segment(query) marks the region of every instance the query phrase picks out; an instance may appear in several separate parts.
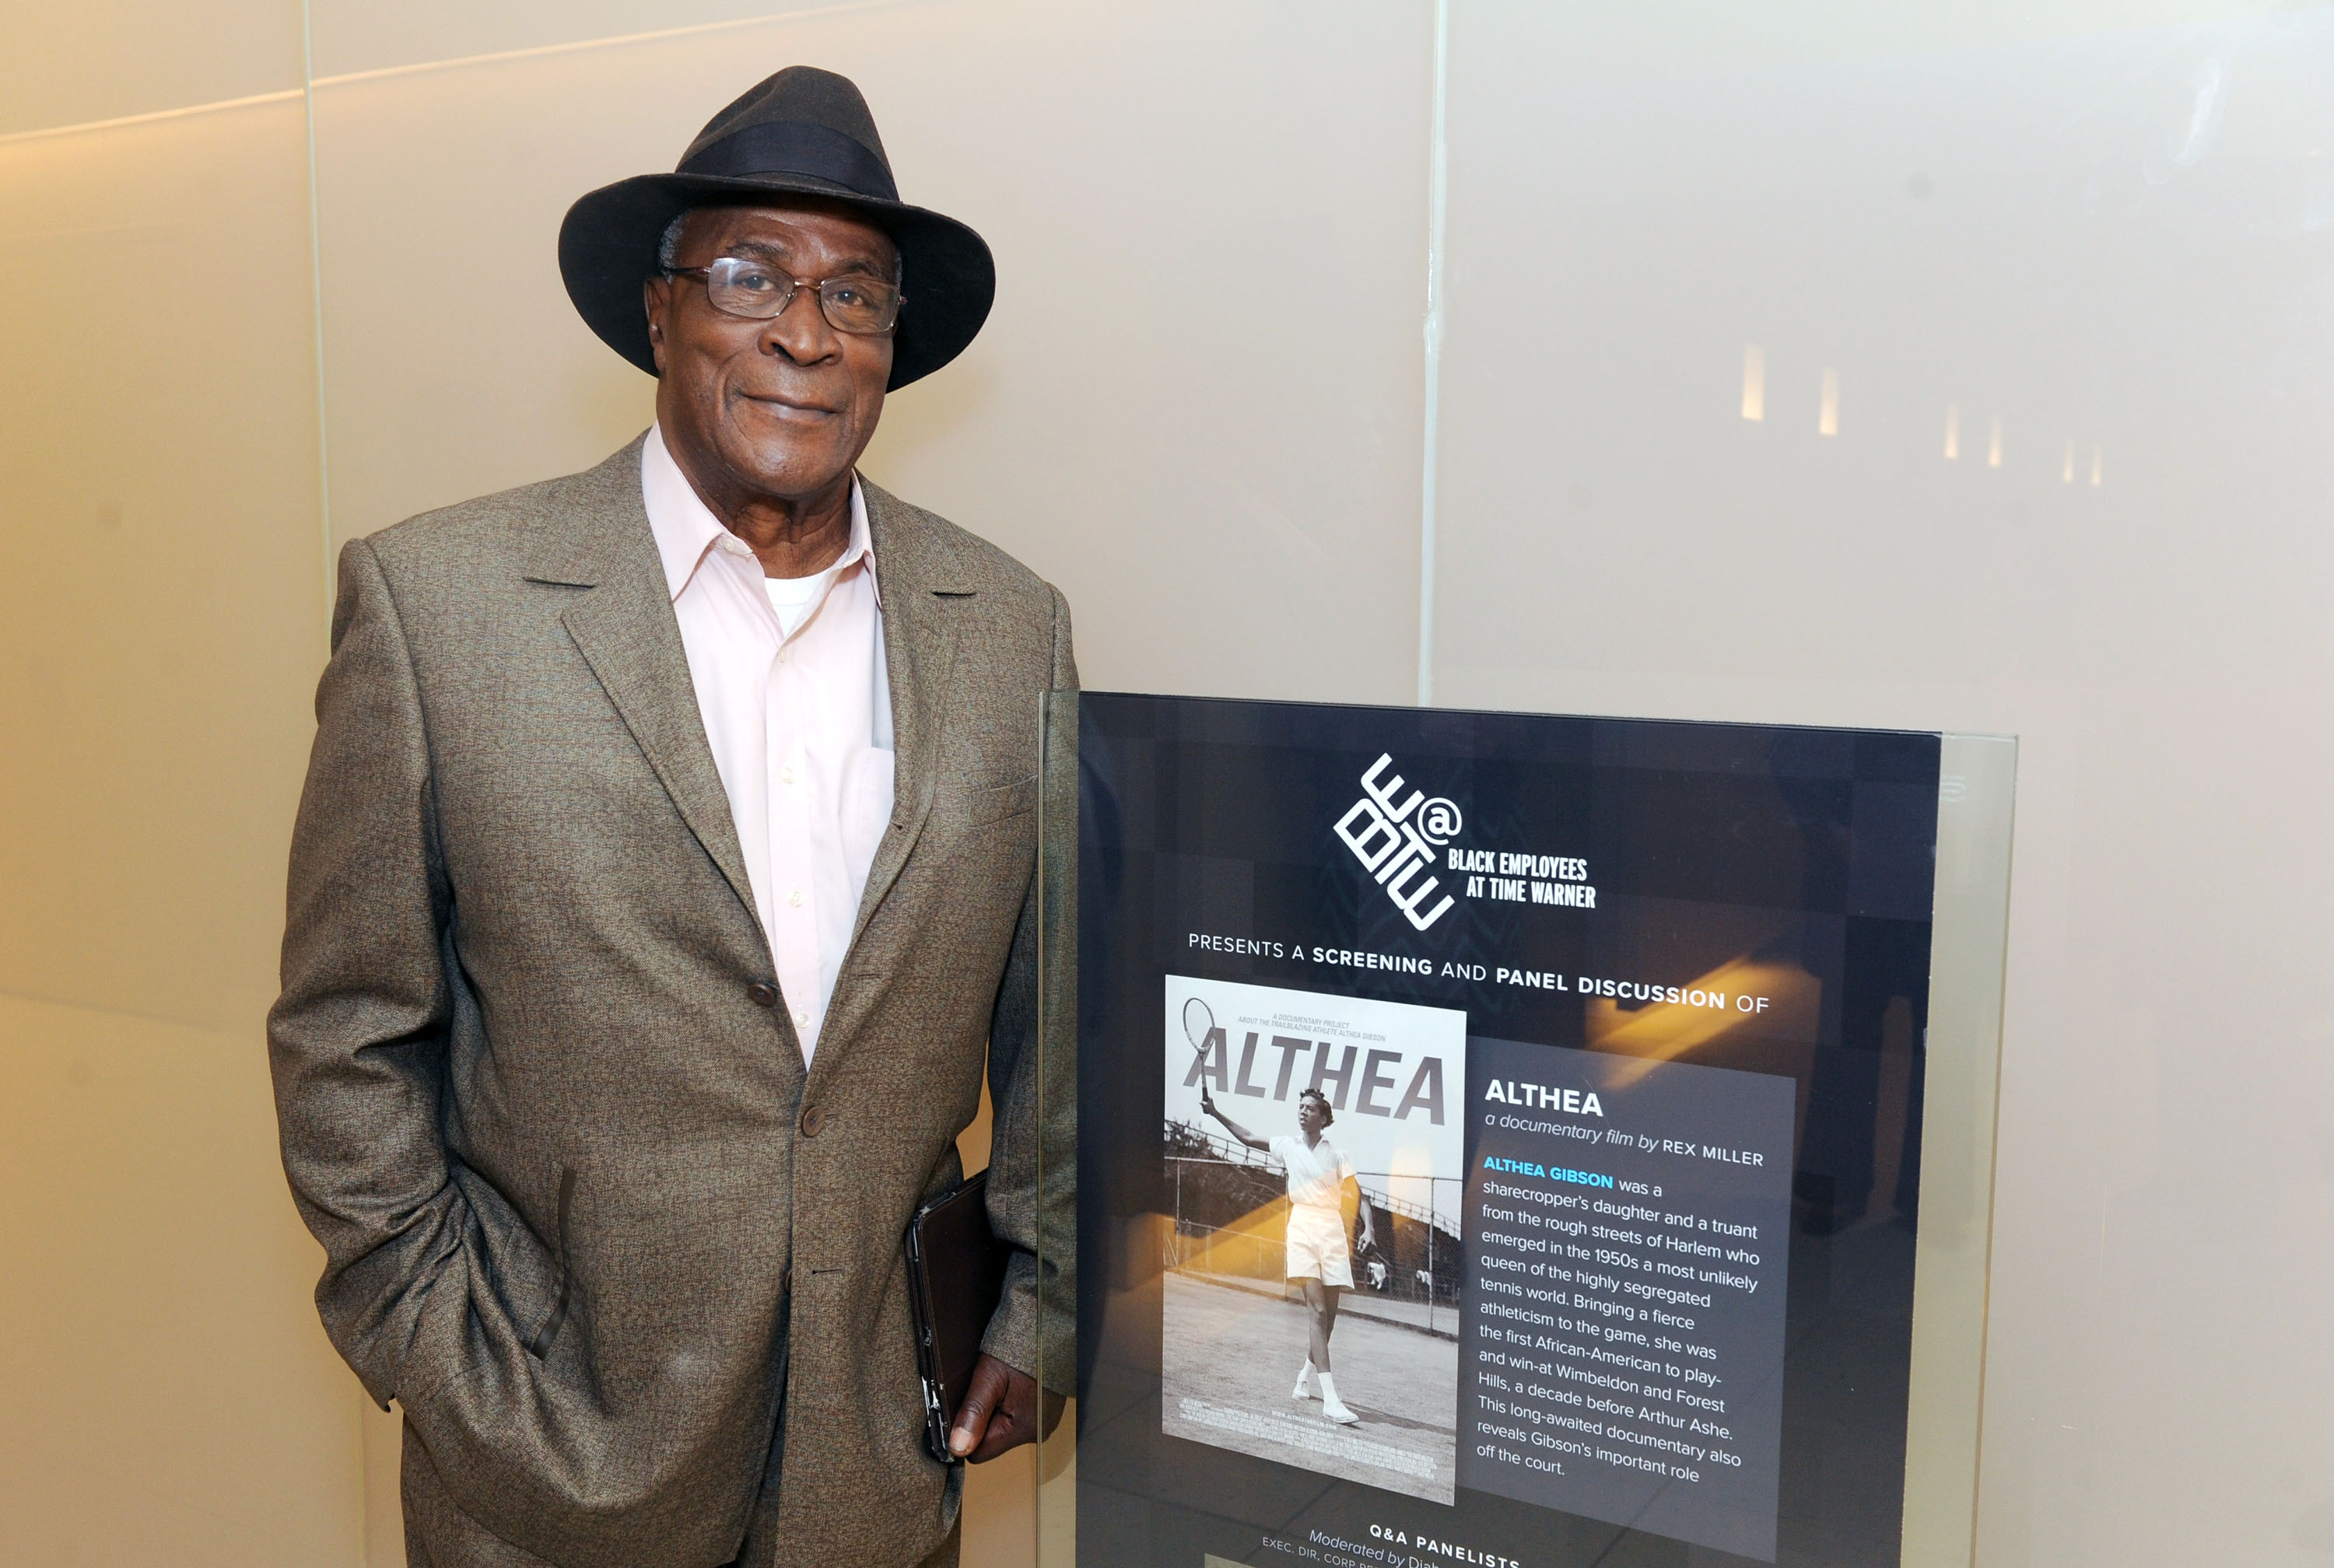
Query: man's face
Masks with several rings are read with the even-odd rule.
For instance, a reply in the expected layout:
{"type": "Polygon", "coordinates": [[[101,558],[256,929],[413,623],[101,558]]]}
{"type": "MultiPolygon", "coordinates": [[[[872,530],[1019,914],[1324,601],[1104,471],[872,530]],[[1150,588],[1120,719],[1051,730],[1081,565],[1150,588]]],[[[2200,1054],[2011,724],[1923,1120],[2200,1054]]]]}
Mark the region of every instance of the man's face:
{"type": "Polygon", "coordinates": [[[1326,1125],[1328,1114],[1326,1107],[1317,1099],[1307,1097],[1300,1100],[1297,1109],[1297,1118],[1301,1130],[1308,1133],[1316,1133],[1326,1125]]]}
{"type": "MultiPolygon", "coordinates": [[[[661,375],[656,409],[666,440],[700,486],[726,493],[707,498],[733,505],[761,498],[796,500],[815,496],[848,474],[875,432],[892,362],[892,336],[840,332],[824,317],[815,287],[802,287],[777,318],[757,321],[716,309],[699,279],[659,277],[645,287],[650,333],[661,375]]],[[[674,265],[698,268],[726,255],[753,259],[806,284],[854,274],[890,284],[897,278],[897,251],[884,233],[843,209],[806,200],[798,206],[699,208],[685,217],[674,265]]]]}

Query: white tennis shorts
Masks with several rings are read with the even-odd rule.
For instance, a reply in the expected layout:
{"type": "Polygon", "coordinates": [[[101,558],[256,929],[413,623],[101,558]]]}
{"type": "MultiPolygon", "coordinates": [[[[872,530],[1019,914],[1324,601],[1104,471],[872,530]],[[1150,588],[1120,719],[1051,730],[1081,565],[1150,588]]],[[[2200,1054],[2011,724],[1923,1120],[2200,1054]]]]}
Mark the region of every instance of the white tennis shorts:
{"type": "Polygon", "coordinates": [[[1292,1205],[1288,1227],[1286,1275],[1289,1278],[1318,1278],[1325,1285],[1352,1289],[1354,1282],[1342,1210],[1303,1205],[1292,1205]]]}

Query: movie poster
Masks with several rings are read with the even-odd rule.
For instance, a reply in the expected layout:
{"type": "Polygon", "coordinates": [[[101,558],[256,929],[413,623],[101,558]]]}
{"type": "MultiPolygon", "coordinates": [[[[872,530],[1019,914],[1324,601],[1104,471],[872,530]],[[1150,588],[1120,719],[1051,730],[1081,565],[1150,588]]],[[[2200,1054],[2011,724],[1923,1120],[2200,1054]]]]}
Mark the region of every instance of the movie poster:
{"type": "Polygon", "coordinates": [[[1895,1562],[1902,1485],[1940,740],[1931,736],[1084,695],[1079,702],[1078,996],[1080,1289],[1079,1563],[1120,1565],[1296,1563],[1546,1566],[1605,1560],[1722,1565],[1895,1562]]]}
{"type": "Polygon", "coordinates": [[[1461,1239],[1466,1022],[1461,1011],[1171,975],[1165,976],[1163,1184],[1173,1188],[1179,1257],[1162,1281],[1162,1424],[1164,1433],[1446,1504],[1452,1502],[1456,1473],[1458,1373],[1455,1341],[1420,1326],[1456,1322],[1451,1290],[1435,1291],[1438,1245],[1444,1280],[1456,1280],[1461,1239]],[[1306,1308],[1304,1280],[1337,1294],[1338,1317],[1316,1352],[1311,1330],[1327,1307],[1306,1308]],[[1287,1286],[1298,1280],[1293,1313],[1287,1286]]]}

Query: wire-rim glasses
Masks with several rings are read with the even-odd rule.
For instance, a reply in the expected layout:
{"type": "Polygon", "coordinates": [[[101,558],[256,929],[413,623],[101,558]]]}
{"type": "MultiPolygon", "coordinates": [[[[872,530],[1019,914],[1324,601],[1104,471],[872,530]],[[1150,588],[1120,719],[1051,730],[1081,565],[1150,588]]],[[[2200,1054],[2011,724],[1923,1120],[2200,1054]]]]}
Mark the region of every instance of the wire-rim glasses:
{"type": "Polygon", "coordinates": [[[838,332],[859,335],[877,335],[890,332],[897,321],[903,295],[892,284],[860,273],[815,281],[793,278],[763,261],[744,257],[721,257],[702,267],[662,267],[667,276],[697,278],[705,284],[709,303],[723,313],[748,319],[767,320],[781,316],[802,289],[814,290],[823,317],[838,332]]]}

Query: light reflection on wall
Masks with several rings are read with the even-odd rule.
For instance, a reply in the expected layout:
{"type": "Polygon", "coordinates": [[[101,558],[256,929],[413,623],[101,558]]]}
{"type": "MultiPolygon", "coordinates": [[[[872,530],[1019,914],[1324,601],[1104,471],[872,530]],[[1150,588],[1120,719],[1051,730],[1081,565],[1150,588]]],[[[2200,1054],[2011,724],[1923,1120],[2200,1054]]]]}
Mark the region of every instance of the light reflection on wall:
{"type": "MultiPolygon", "coordinates": [[[[1762,344],[1745,343],[1741,416],[1747,421],[1763,423],[1767,355],[1762,344]]],[[[1826,366],[1821,369],[1816,428],[1819,436],[1835,438],[1840,432],[1840,372],[1837,367],[1826,366]]],[[[1942,450],[1944,461],[1958,461],[1962,454],[1962,411],[1957,400],[1945,403],[1942,450]]],[[[2005,417],[1998,413],[1990,418],[1987,430],[1986,465],[1998,470],[2008,466],[2005,417]]],[[[2071,434],[2063,438],[2059,478],[2063,485],[2076,486],[2082,465],[2078,439],[2071,434]]],[[[2088,457],[2088,486],[2098,488],[2103,484],[2103,446],[2094,444],[2088,457]]]]}

